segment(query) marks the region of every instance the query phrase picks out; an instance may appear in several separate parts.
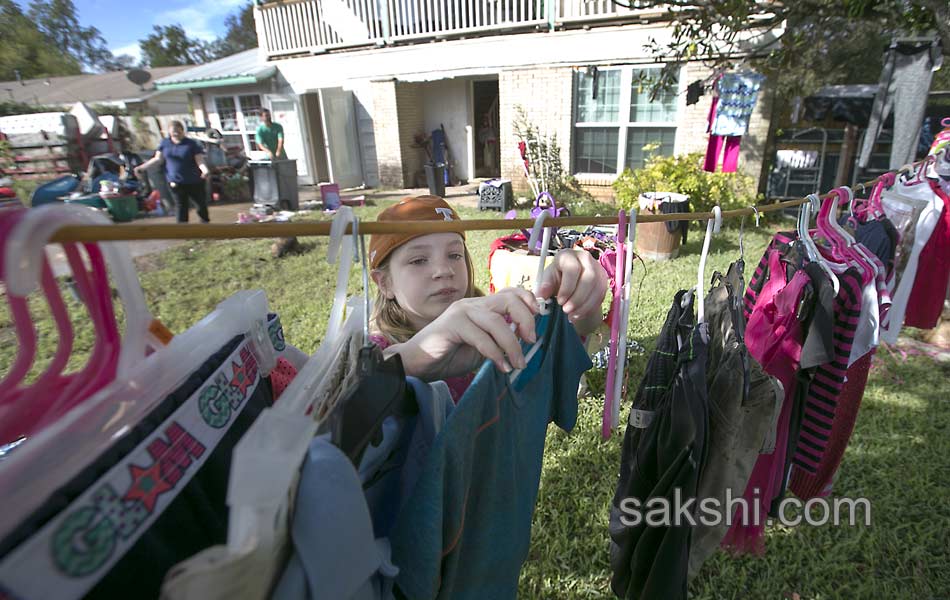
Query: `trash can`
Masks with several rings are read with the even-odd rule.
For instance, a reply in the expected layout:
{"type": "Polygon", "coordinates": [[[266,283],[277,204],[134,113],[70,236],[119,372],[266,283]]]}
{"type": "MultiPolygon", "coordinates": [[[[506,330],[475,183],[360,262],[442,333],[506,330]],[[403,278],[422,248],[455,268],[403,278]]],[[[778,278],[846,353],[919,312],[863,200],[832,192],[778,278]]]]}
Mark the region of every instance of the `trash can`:
{"type": "Polygon", "coordinates": [[[296,160],[291,159],[287,160],[263,161],[249,161],[248,165],[252,172],[254,186],[253,203],[271,206],[281,210],[298,210],[299,206],[297,179],[296,160]]]}
{"type": "Polygon", "coordinates": [[[445,163],[426,163],[424,167],[429,194],[444,198],[445,196],[445,163]]]}
{"type": "MultiPolygon", "coordinates": [[[[687,222],[667,222],[637,223],[636,246],[637,253],[644,258],[659,261],[677,258],[687,222]]],[[[682,212],[689,212],[689,196],[683,194],[668,192],[644,192],[639,197],[640,214],[664,214],[682,212]]]]}

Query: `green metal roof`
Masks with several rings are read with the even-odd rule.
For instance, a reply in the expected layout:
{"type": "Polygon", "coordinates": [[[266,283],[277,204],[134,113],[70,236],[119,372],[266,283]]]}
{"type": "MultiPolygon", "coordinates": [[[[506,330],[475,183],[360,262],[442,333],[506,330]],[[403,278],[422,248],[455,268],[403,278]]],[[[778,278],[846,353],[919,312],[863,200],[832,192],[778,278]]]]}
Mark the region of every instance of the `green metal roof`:
{"type": "Polygon", "coordinates": [[[249,50],[179,72],[171,76],[156,80],[155,85],[158,90],[170,90],[193,89],[253,84],[273,76],[276,72],[276,67],[270,64],[260,62],[258,48],[249,50]]]}

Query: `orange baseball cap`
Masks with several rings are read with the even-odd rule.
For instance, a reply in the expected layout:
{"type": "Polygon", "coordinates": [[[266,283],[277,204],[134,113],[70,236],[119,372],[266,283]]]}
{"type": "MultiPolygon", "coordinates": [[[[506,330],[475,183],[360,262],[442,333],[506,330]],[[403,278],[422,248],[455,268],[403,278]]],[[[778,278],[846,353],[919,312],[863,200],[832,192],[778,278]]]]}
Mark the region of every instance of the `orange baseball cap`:
{"type": "MultiPolygon", "coordinates": [[[[395,205],[388,208],[380,213],[377,218],[377,222],[405,221],[461,220],[455,210],[441,197],[428,195],[413,197],[406,197],[395,205]]],[[[369,257],[371,268],[375,269],[398,247],[413,239],[428,234],[424,233],[399,233],[397,234],[376,234],[371,236],[369,250],[369,257]]],[[[465,238],[464,232],[459,232],[461,236],[465,238]]]]}

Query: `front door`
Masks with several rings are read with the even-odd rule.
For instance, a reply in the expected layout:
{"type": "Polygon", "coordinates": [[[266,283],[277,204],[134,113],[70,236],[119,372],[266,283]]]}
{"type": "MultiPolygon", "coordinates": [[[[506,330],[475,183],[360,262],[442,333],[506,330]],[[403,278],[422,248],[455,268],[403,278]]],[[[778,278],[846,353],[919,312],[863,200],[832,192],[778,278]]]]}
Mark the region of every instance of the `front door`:
{"type": "Polygon", "coordinates": [[[270,102],[273,121],[282,125],[284,132],[284,148],[288,159],[295,159],[298,178],[306,181],[310,180],[308,162],[304,148],[299,116],[296,103],[292,100],[278,99],[272,97],[270,102]]]}
{"type": "Polygon", "coordinates": [[[320,90],[321,106],[321,114],[325,136],[326,149],[331,181],[338,184],[342,188],[358,187],[364,184],[360,148],[360,142],[356,118],[353,93],[341,88],[325,88],[320,90]]]}

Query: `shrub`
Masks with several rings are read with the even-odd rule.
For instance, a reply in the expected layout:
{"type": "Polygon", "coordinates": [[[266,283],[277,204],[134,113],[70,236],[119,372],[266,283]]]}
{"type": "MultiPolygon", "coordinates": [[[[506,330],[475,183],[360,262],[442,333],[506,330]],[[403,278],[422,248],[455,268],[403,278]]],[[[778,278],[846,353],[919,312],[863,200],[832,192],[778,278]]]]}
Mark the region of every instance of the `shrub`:
{"type": "Polygon", "coordinates": [[[561,149],[555,133],[549,137],[541,133],[538,127],[530,122],[523,107],[518,106],[514,129],[515,134],[521,143],[525,141],[530,173],[542,191],[548,191],[555,199],[559,206],[567,206],[574,212],[574,204],[593,201],[591,194],[582,188],[577,179],[566,170],[561,160],[561,149]]]}
{"type": "Polygon", "coordinates": [[[691,211],[706,212],[717,204],[724,210],[748,207],[756,201],[756,187],[754,178],[739,172],[732,173],[708,172],[702,169],[703,156],[700,152],[676,156],[652,156],[643,168],[633,171],[626,169],[613,185],[619,206],[628,209],[634,206],[640,193],[651,191],[674,192],[689,195],[691,211]]]}

